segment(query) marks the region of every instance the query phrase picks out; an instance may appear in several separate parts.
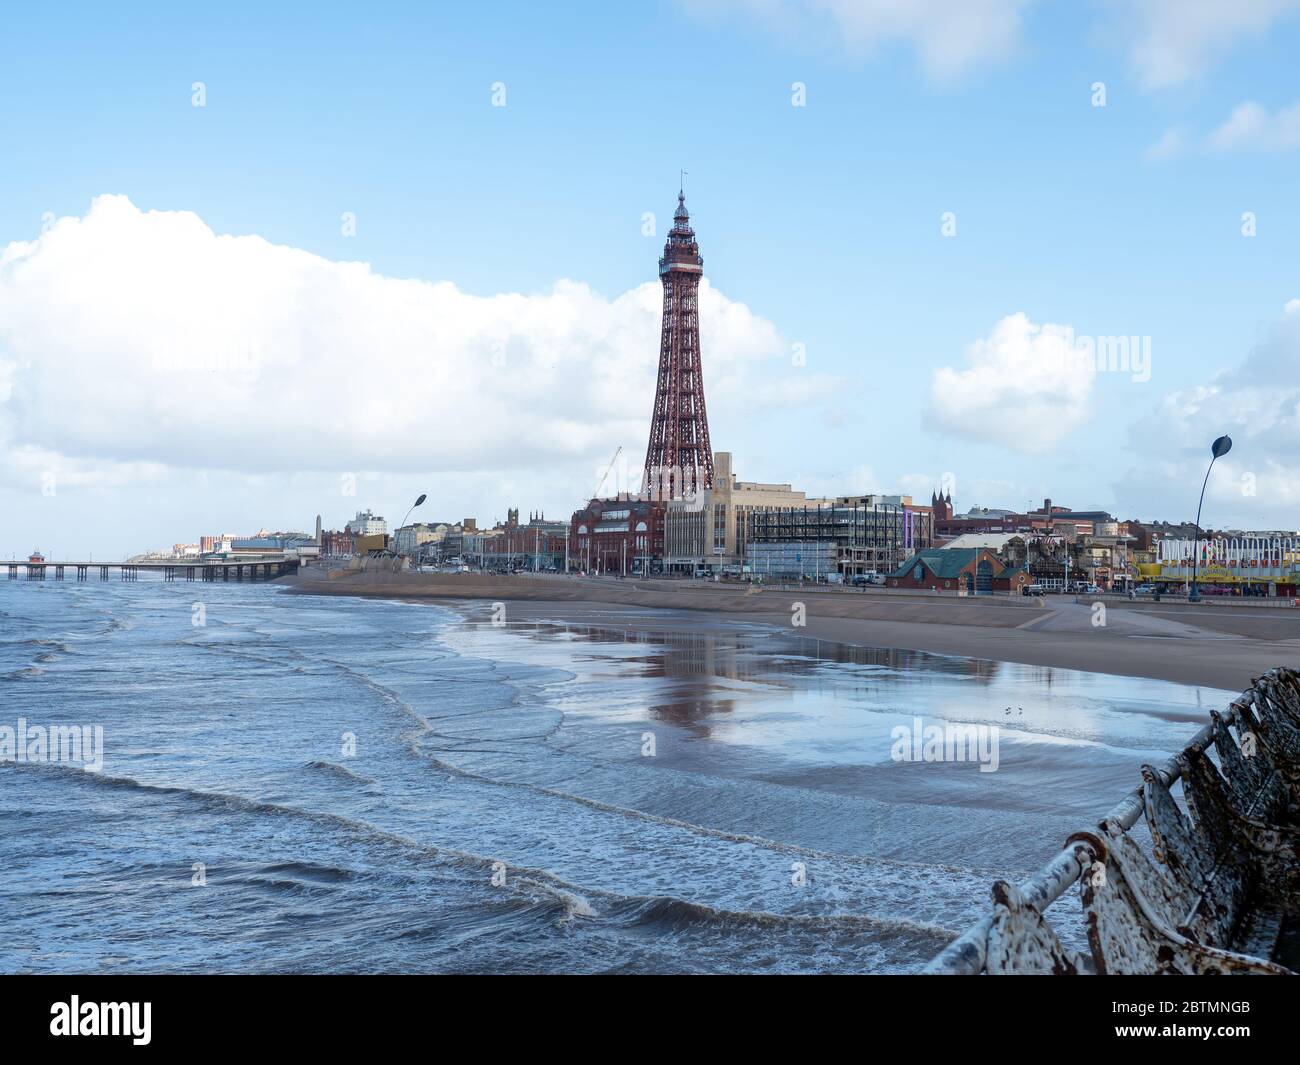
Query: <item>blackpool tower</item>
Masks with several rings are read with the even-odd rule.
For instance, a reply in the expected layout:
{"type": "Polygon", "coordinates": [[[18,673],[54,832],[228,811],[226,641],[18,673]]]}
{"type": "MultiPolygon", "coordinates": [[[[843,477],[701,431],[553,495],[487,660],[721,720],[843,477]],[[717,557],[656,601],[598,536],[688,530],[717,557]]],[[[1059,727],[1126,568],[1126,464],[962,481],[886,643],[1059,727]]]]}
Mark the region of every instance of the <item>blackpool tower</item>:
{"type": "Polygon", "coordinates": [[[697,300],[703,264],[682,192],[659,264],[663,293],[661,344],[655,399],[645,463],[643,492],[653,499],[686,498],[713,486],[713,462],[705,403],[700,352],[697,300]]]}

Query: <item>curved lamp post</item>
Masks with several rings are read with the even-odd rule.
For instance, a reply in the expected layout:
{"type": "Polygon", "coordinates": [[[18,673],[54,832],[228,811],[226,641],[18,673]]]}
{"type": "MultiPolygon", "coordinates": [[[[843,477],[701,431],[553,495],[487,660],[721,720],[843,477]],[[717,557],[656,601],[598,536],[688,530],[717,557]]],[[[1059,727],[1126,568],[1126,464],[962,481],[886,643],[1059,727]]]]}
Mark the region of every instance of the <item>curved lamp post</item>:
{"type": "Polygon", "coordinates": [[[1197,581],[1199,570],[1199,540],[1202,505],[1209,476],[1215,461],[1230,451],[1232,444],[1231,438],[1226,434],[1214,440],[1212,447],[1212,458],[1204,480],[1200,497],[1195,525],[1194,539],[1193,574],[1189,597],[1189,602],[1198,602],[1200,598],[1197,581]]]}
{"type": "Polygon", "coordinates": [[[408,510],[401,523],[398,527],[399,530],[406,526],[406,521],[412,511],[424,503],[427,497],[425,494],[420,494],[413,504],[408,510]]]}

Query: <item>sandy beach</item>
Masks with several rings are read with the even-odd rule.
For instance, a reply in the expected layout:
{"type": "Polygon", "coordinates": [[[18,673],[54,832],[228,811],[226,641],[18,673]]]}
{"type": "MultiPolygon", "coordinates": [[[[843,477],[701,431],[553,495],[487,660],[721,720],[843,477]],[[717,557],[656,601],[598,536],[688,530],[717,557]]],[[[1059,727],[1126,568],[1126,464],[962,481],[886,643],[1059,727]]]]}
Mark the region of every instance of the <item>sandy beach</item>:
{"type": "Polygon", "coordinates": [[[841,644],[914,650],[1240,690],[1270,667],[1300,664],[1300,609],[1220,604],[1108,602],[1100,625],[1091,605],[1058,595],[1036,600],[1010,597],[948,598],[834,589],[787,590],[705,582],[524,575],[385,573],[308,569],[283,581],[299,593],[435,601],[471,609],[503,601],[508,621],[546,620],[642,631],[698,631],[731,623],[762,624],[841,644]],[[803,604],[803,627],[794,625],[799,604],[803,604]]]}

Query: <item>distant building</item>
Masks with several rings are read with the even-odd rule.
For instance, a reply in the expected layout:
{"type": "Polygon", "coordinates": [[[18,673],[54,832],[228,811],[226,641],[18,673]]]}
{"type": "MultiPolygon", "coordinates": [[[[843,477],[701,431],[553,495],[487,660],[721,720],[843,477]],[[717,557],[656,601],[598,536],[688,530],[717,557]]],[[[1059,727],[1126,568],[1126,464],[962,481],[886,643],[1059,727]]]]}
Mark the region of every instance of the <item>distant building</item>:
{"type": "Polygon", "coordinates": [[[484,568],[504,571],[516,569],[537,570],[563,570],[569,527],[564,521],[547,521],[542,514],[531,514],[527,525],[520,525],[517,508],[509,511],[507,523],[494,530],[497,534],[485,540],[483,547],[484,568]]]}
{"type": "Polygon", "coordinates": [[[940,548],[947,550],[977,548],[987,549],[1002,557],[1008,544],[1013,541],[1020,541],[1023,545],[1023,538],[1017,533],[966,533],[942,544],[940,548]]]}
{"type": "Polygon", "coordinates": [[[982,535],[1028,533],[1035,527],[1029,516],[1005,510],[988,508],[973,508],[963,516],[953,516],[950,500],[936,509],[933,530],[935,542],[945,542],[967,534],[982,535]]]}
{"type": "Polygon", "coordinates": [[[571,516],[569,528],[569,568],[598,573],[644,574],[659,570],[663,556],[665,502],[634,497],[625,493],[611,499],[594,499],[571,516]]]}
{"type": "Polygon", "coordinates": [[[352,534],[346,531],[324,530],[321,534],[321,556],[329,558],[349,558],[355,554],[355,539],[352,534]]]}
{"type": "Polygon", "coordinates": [[[1165,537],[1155,541],[1155,561],[1141,563],[1137,568],[1142,579],[1167,590],[1181,590],[1189,585],[1194,574],[1203,594],[1294,598],[1300,588],[1300,538],[1288,531],[1246,532],[1231,536],[1217,535],[1187,538],[1165,537]]]}
{"type": "Polygon", "coordinates": [[[793,490],[792,485],[740,481],[732,471],[732,454],[718,451],[713,457],[713,483],[711,488],[699,490],[694,497],[670,500],[666,502],[663,563],[667,570],[691,571],[700,566],[715,568],[738,564],[744,559],[749,538],[751,514],[763,509],[798,506],[807,503],[805,492],[793,490]]]}
{"type": "Polygon", "coordinates": [[[347,523],[345,530],[355,536],[368,536],[387,533],[387,524],[383,517],[375,515],[370,511],[357,511],[356,517],[347,523]]]}
{"type": "Polygon", "coordinates": [[[749,517],[749,538],[745,557],[753,572],[816,577],[838,572],[842,576],[892,572],[904,559],[931,544],[931,507],[915,507],[908,496],[877,496],[870,495],[809,502],[799,507],[778,507],[755,510],[749,517]]]}
{"type": "Polygon", "coordinates": [[[386,533],[375,533],[356,536],[354,540],[354,555],[366,555],[376,552],[386,552],[389,548],[389,538],[386,533]]]}
{"type": "Polygon", "coordinates": [[[954,516],[950,491],[944,496],[936,492],[932,492],[931,509],[934,521],[937,523],[949,520],[954,516]]]}
{"type": "Polygon", "coordinates": [[[982,548],[960,548],[956,549],[928,549],[915,554],[886,578],[886,587],[966,595],[992,594],[998,592],[1021,594],[1023,588],[1031,582],[1030,574],[1022,568],[1007,567],[992,551],[982,548]]]}
{"type": "Polygon", "coordinates": [[[404,555],[418,555],[426,545],[436,543],[444,536],[448,527],[445,523],[438,524],[422,523],[414,523],[396,530],[392,538],[392,548],[396,553],[404,555]]]}
{"type": "Polygon", "coordinates": [[[229,542],[229,550],[237,553],[260,552],[269,554],[278,553],[297,553],[302,547],[315,546],[311,536],[304,533],[269,533],[252,537],[236,538],[229,542]]]}

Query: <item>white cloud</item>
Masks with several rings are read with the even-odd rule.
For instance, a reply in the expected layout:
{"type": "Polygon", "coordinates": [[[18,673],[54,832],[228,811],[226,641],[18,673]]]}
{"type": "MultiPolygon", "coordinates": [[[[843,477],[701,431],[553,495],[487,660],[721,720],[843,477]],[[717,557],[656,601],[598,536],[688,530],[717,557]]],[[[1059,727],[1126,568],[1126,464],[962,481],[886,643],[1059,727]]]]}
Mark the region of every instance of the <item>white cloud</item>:
{"type": "Polygon", "coordinates": [[[1193,135],[1190,127],[1184,123],[1166,130],[1158,142],[1152,145],[1147,149],[1146,156],[1149,160],[1160,161],[1173,158],[1186,152],[1193,143],[1193,135]]]}
{"type": "Polygon", "coordinates": [[[1021,312],[1000,319],[988,337],[976,341],[967,348],[967,366],[960,369],[945,367],[934,372],[925,420],[936,427],[965,438],[999,444],[1026,454],[1041,454],[1051,449],[1089,416],[1089,399],[1097,372],[1093,361],[1079,357],[1072,326],[1047,323],[1039,327],[1021,312]]]}
{"type": "Polygon", "coordinates": [[[1238,105],[1221,125],[1204,137],[1197,135],[1185,124],[1170,128],[1146,153],[1150,160],[1164,160],[1193,151],[1207,152],[1281,151],[1300,147],[1300,101],[1272,112],[1257,102],[1247,101],[1238,105]]]}
{"type": "Polygon", "coordinates": [[[1131,37],[1130,55],[1145,87],[1155,89],[1176,85],[1197,77],[1225,57],[1232,48],[1246,40],[1262,35],[1279,19],[1300,9],[1300,0],[1133,0],[1133,2],[1111,5],[1124,11],[1125,32],[1131,37]]]}
{"type": "Polygon", "coordinates": [[[1216,464],[1206,492],[1206,523],[1210,525],[1234,524],[1244,528],[1300,528],[1300,300],[1291,300],[1266,337],[1239,365],[1205,385],[1196,385],[1164,396],[1157,407],[1131,427],[1131,447],[1141,456],[1115,487],[1117,497],[1131,516],[1159,514],[1172,518],[1193,519],[1201,482],[1210,459],[1210,443],[1225,432],[1233,438],[1233,450],[1216,464]]]}
{"type": "Polygon", "coordinates": [[[1022,13],[1033,0],[683,0],[685,7],[699,14],[722,18],[735,15],[757,20],[783,35],[830,39],[855,56],[870,56],[883,46],[902,41],[914,48],[928,76],[941,81],[956,78],[981,65],[1010,57],[1021,43],[1022,13]]]}
{"type": "Polygon", "coordinates": [[[1211,147],[1221,151],[1240,150],[1281,150],[1300,146],[1300,103],[1296,103],[1272,113],[1256,102],[1248,101],[1235,108],[1229,119],[1209,136],[1208,142],[1211,147]]]}
{"type": "MultiPolygon", "coordinates": [[[[547,293],[471,296],[451,283],[385,278],[363,263],[335,262],[254,236],[217,235],[193,212],[143,212],[122,196],[101,196],[83,217],[62,218],[32,242],[10,244],[0,252],[0,450],[6,479],[28,481],[37,469],[53,471],[66,483],[116,485],[171,469],[329,474],[355,470],[477,472],[570,470],[579,483],[621,443],[639,449],[647,431],[659,343],[660,285],[651,281],[610,300],[578,282],[561,279],[547,293]]],[[[795,380],[786,404],[810,398],[773,325],[703,282],[700,292],[701,331],[714,440],[719,447],[719,420],[743,413],[749,385],[779,391],[783,375],[795,380]]]]}

